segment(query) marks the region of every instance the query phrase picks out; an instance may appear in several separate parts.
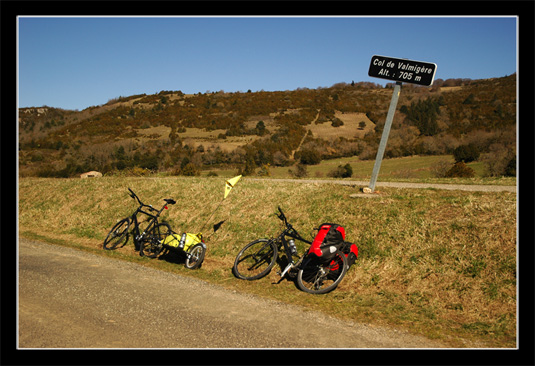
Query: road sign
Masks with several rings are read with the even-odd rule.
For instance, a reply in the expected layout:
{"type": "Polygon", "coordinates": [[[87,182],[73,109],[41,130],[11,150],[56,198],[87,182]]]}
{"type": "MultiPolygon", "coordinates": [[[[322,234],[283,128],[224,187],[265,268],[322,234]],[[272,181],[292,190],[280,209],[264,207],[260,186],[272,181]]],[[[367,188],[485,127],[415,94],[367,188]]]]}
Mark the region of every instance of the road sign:
{"type": "Polygon", "coordinates": [[[398,82],[409,83],[428,86],[432,85],[436,73],[437,65],[433,63],[403,59],[394,58],[374,55],[371,61],[368,76],[391,80],[398,82]]]}

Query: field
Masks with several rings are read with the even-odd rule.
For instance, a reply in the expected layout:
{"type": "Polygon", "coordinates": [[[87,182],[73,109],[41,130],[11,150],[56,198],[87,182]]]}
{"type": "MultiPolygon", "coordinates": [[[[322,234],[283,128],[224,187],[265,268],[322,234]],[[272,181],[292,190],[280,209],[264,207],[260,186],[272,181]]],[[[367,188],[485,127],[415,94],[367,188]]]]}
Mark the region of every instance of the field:
{"type": "Polygon", "coordinates": [[[130,241],[124,248],[111,252],[102,250],[102,241],[116,221],[130,214],[137,206],[128,195],[127,187],[132,188],[144,202],[160,208],[164,198],[174,198],[178,203],[164,211],[163,217],[177,231],[198,232],[223,197],[225,177],[106,177],[95,179],[64,179],[20,178],[19,183],[19,235],[70,247],[198,278],[238,291],[246,292],[326,312],[334,316],[374,325],[387,325],[439,340],[453,347],[481,347],[516,348],[517,244],[517,206],[515,193],[500,193],[384,188],[377,199],[349,198],[358,188],[329,184],[279,182],[272,180],[261,181],[243,178],[220,207],[207,227],[220,220],[227,220],[218,232],[212,235],[209,229],[204,230],[208,248],[207,256],[201,269],[194,271],[187,270],[173,258],[151,260],[139,257],[130,241]],[[281,224],[274,214],[278,205],[282,207],[290,221],[306,237],[312,237],[314,228],[323,222],[340,222],[346,229],[348,239],[359,246],[359,258],[337,289],[329,294],[316,296],[303,293],[290,281],[277,282],[276,267],[267,278],[251,282],[241,281],[232,276],[231,269],[236,253],[250,240],[278,234],[281,224]]]}
{"type": "MultiPolygon", "coordinates": [[[[486,168],[482,162],[473,162],[466,164],[475,171],[475,178],[463,178],[449,179],[435,178],[433,172],[434,166],[443,162],[453,166],[454,160],[453,155],[434,155],[432,156],[414,156],[388,159],[384,159],[382,162],[378,181],[400,181],[446,183],[471,184],[516,185],[516,181],[514,177],[486,177],[486,168]]],[[[308,178],[312,179],[317,178],[329,178],[329,172],[340,166],[348,164],[352,167],[353,172],[351,180],[370,180],[373,169],[376,160],[360,160],[357,156],[326,160],[322,160],[318,165],[307,165],[308,178]]],[[[269,167],[269,176],[273,178],[293,178],[289,171],[290,170],[296,171],[296,167],[269,167]]],[[[203,176],[210,172],[224,176],[231,176],[236,174],[237,169],[213,169],[205,171],[203,176]]]]}

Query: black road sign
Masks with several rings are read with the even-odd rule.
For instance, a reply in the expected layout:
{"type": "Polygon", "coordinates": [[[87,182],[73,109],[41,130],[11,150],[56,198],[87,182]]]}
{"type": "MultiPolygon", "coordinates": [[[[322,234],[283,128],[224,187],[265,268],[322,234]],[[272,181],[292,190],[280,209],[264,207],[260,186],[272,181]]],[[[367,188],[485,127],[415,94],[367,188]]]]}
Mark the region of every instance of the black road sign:
{"type": "Polygon", "coordinates": [[[428,86],[432,85],[436,71],[437,65],[433,63],[424,62],[405,59],[401,59],[374,55],[371,61],[368,76],[375,77],[400,82],[409,83],[428,86]]]}

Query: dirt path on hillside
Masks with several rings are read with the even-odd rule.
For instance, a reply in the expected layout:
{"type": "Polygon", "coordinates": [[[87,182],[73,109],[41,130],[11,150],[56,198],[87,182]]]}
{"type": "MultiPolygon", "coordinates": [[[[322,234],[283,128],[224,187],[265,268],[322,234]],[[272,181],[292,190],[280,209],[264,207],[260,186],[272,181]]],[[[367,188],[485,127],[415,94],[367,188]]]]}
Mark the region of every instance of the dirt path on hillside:
{"type": "MultiPolygon", "coordinates": [[[[292,152],[290,156],[290,160],[293,160],[296,152],[299,151],[307,136],[310,130],[307,127],[307,129],[297,148],[294,150],[292,152]]],[[[312,122],[309,124],[314,124],[318,119],[320,115],[320,110],[318,110],[318,112],[316,116],[312,122]]]]}
{"type": "Polygon", "coordinates": [[[73,249],[19,238],[18,307],[18,348],[29,348],[440,348],[440,343],[399,331],[368,325],[338,320],[318,312],[226,289],[198,280],[144,267],[138,264],[108,258],[73,249]]]}

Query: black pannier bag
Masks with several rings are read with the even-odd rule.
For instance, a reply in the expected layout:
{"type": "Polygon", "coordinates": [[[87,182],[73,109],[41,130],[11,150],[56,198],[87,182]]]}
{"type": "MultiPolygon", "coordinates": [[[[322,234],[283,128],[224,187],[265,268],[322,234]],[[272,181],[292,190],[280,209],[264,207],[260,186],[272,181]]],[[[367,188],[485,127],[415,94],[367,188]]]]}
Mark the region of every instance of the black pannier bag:
{"type": "Polygon", "coordinates": [[[324,223],[319,227],[318,232],[313,241],[309,250],[309,252],[314,254],[323,260],[328,261],[332,260],[337,250],[341,249],[344,243],[345,235],[345,230],[341,225],[329,223],[324,223]]]}
{"type": "Polygon", "coordinates": [[[341,250],[345,255],[347,259],[348,267],[351,267],[355,262],[358,256],[358,248],[355,244],[348,242],[344,242],[342,246],[341,250]]]}
{"type": "Polygon", "coordinates": [[[314,254],[323,261],[327,262],[332,260],[337,250],[343,251],[347,259],[349,268],[354,263],[358,256],[358,249],[355,244],[345,241],[345,230],[341,225],[330,223],[324,223],[319,227],[318,232],[313,241],[309,250],[309,252],[314,254]]]}

